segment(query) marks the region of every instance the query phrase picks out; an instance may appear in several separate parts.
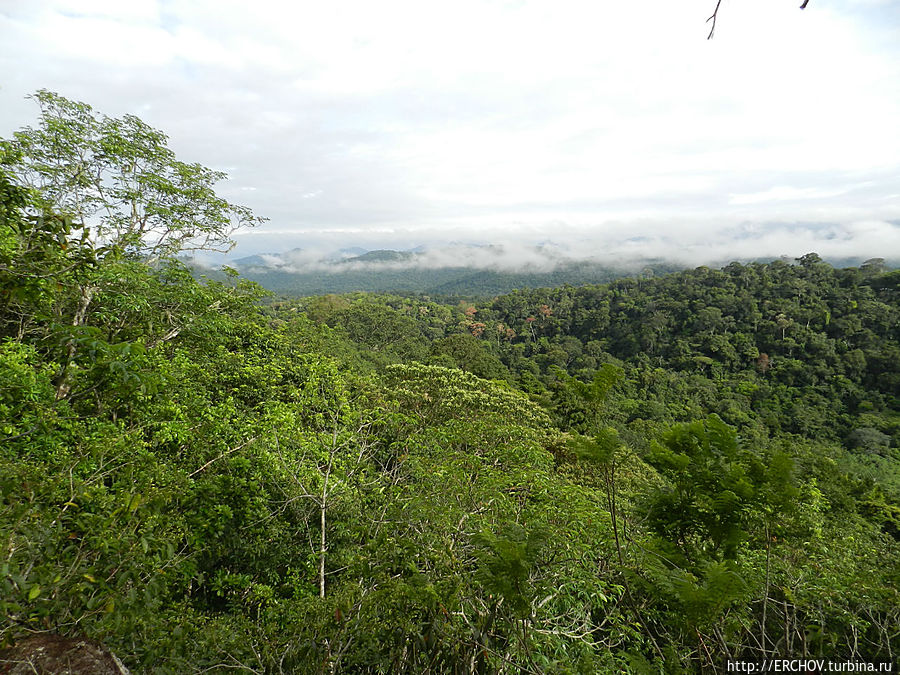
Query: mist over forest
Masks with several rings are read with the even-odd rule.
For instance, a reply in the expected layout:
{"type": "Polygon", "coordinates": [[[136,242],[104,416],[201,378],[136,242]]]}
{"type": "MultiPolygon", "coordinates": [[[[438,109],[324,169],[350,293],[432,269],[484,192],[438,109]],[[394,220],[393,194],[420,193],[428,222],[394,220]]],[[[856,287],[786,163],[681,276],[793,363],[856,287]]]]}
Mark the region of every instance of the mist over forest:
{"type": "MultiPolygon", "coordinates": [[[[621,253],[592,253],[587,248],[579,250],[546,243],[539,246],[450,244],[443,246],[420,246],[407,250],[376,249],[371,251],[358,246],[332,251],[298,248],[281,253],[267,253],[229,258],[224,264],[275,293],[301,296],[327,293],[365,291],[413,293],[436,295],[487,296],[519,289],[608,282],[614,279],[634,276],[646,278],[692,267],[681,256],[669,254],[656,258],[644,256],[636,249],[628,257],[621,253]]],[[[196,270],[197,274],[221,278],[221,264],[202,258],[187,258],[186,263],[196,270]]],[[[827,260],[836,267],[860,265],[876,258],[847,256],[827,260]]],[[[897,265],[897,260],[876,259],[890,268],[897,265]]],[[[792,263],[801,257],[780,256],[776,259],[792,263]]],[[[771,258],[759,258],[756,262],[771,262],[771,258]]],[[[753,262],[728,259],[723,265],[732,262],[753,262]]]]}
{"type": "Polygon", "coordinates": [[[639,230],[640,235],[624,224],[618,231],[571,239],[548,239],[539,242],[498,240],[491,244],[416,241],[400,246],[384,244],[398,241],[397,236],[385,236],[366,246],[360,245],[360,238],[345,234],[342,239],[335,237],[333,248],[317,241],[315,237],[296,239],[304,245],[289,249],[285,247],[285,235],[276,238],[259,231],[238,239],[238,248],[227,258],[206,259],[210,267],[223,263],[242,268],[275,268],[290,273],[414,269],[438,269],[448,267],[466,267],[504,272],[529,271],[549,272],[561,265],[585,263],[634,271],[649,262],[663,262],[682,267],[721,266],[734,261],[770,260],[780,258],[798,258],[811,250],[837,264],[858,264],[874,257],[887,257],[891,265],[900,261],[900,221],[869,221],[849,224],[772,224],[719,229],[712,238],[702,229],[676,222],[656,233],[639,230]],[[402,255],[378,258],[368,255],[375,251],[394,251],[402,255]],[[248,250],[256,250],[252,255],[238,255],[248,250]],[[272,249],[264,248],[270,241],[272,249]]]}

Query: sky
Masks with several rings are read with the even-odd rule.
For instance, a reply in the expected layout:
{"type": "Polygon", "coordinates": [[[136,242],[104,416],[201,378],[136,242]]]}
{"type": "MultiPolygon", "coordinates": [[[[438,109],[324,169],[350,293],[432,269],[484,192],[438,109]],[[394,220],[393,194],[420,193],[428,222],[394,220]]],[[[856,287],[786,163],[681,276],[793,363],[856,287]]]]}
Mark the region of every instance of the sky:
{"type": "Polygon", "coordinates": [[[798,0],[722,0],[714,39],[706,40],[715,0],[586,0],[322,1],[122,0],[0,0],[0,137],[37,122],[37,106],[24,97],[45,88],[115,117],[130,113],[168,134],[178,158],[228,172],[219,193],[269,219],[264,226],[238,234],[234,256],[301,248],[316,252],[354,246],[370,249],[497,244],[518,252],[540,243],[574,257],[668,257],[696,264],[817,252],[824,257],[900,257],[900,0],[812,0],[802,12],[798,0]]]}

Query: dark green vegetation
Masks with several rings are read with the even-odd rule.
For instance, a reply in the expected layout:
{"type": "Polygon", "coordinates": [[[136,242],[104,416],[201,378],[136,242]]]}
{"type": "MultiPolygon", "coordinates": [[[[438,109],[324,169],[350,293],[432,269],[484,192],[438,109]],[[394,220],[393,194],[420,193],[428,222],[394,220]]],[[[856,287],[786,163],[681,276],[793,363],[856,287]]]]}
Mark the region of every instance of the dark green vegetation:
{"type": "MultiPolygon", "coordinates": [[[[275,301],[254,284],[231,275],[222,281],[197,280],[171,256],[196,239],[191,214],[215,196],[165,178],[112,199],[104,186],[129,181],[161,143],[106,122],[106,131],[56,147],[62,161],[38,166],[37,159],[71,125],[69,103],[46,94],[45,127],[3,144],[0,215],[0,645],[41,629],[88,636],[108,644],[133,670],[154,672],[477,673],[717,672],[726,657],[800,656],[894,658],[900,649],[900,404],[900,275],[877,266],[836,270],[810,254],[793,265],[778,263],[695,270],[654,279],[513,293],[477,305],[364,294],[275,301]],[[81,220],[97,213],[120,216],[101,244],[81,220]],[[90,193],[90,159],[96,149],[99,162],[125,156],[90,193]],[[163,243],[147,241],[143,216],[157,216],[163,243]],[[49,190],[70,181],[72,202],[49,190]]],[[[202,234],[215,240],[247,212],[217,201],[220,216],[202,234]]]]}

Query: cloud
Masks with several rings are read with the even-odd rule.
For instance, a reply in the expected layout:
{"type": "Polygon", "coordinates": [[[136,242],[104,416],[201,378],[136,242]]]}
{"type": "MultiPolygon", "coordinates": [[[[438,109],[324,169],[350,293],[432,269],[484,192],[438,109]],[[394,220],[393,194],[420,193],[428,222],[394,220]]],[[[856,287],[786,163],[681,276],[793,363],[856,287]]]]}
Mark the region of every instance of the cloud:
{"type": "Polygon", "coordinates": [[[814,188],[796,188],[789,186],[776,186],[762,192],[730,195],[729,204],[739,205],[754,204],[773,201],[789,201],[822,199],[841,195],[846,193],[848,189],[826,190],[814,188]]]}
{"type": "Polygon", "coordinates": [[[723,265],[735,260],[744,261],[782,257],[797,258],[814,251],[828,260],[862,260],[882,256],[900,264],[900,221],[860,220],[841,225],[817,223],[784,223],[761,226],[745,223],[713,230],[700,224],[669,228],[641,228],[636,231],[611,224],[591,232],[562,227],[559,238],[538,243],[508,239],[488,245],[469,242],[436,242],[398,255],[358,256],[359,251],[333,251],[323,239],[309,247],[278,254],[264,254],[255,262],[242,264],[257,271],[268,269],[282,272],[332,274],[347,272],[368,272],[456,268],[484,269],[500,272],[550,272],[564,266],[586,263],[629,269],[660,261],[687,265],[723,265]]]}
{"type": "MultiPolygon", "coordinates": [[[[271,219],[268,228],[239,238],[238,255],[314,245],[330,250],[356,244],[373,248],[459,241],[529,246],[551,239],[563,247],[585,240],[624,254],[639,246],[701,252],[705,242],[742,253],[748,242],[738,236],[747,222],[766,232],[772,223],[829,222],[849,232],[855,222],[885,222],[897,217],[900,138],[893,130],[900,115],[900,45],[895,38],[896,3],[821,3],[802,12],[782,0],[724,4],[714,41],[704,40],[710,1],[613,3],[463,0],[440,6],[408,0],[231,4],[210,1],[33,0],[0,8],[0,136],[34,120],[35,110],[21,97],[44,86],[115,116],[132,112],[167,132],[179,157],[229,171],[221,193],[271,219]]],[[[775,228],[769,240],[759,234],[755,244],[772,250],[816,242],[816,236],[775,228]]]]}

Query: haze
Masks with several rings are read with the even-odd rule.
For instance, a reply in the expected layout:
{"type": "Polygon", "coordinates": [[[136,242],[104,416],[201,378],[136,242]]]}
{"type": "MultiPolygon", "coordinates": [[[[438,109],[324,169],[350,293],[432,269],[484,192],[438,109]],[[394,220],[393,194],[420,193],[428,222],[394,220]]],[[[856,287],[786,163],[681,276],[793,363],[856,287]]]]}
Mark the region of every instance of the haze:
{"type": "Polygon", "coordinates": [[[264,227],[240,234],[232,257],[304,249],[432,247],[434,265],[467,257],[480,244],[498,244],[525,262],[537,243],[573,258],[665,257],[695,264],[816,252],[827,257],[900,257],[900,2],[869,0],[812,0],[803,12],[793,0],[725,0],[713,40],[705,40],[714,0],[615,2],[358,2],[64,1],[0,1],[0,136],[37,121],[37,106],[24,97],[43,87],[117,117],[130,112],[167,133],[178,157],[227,171],[231,178],[220,186],[223,195],[271,219],[264,227]]]}

